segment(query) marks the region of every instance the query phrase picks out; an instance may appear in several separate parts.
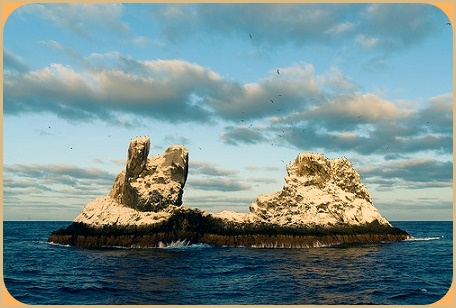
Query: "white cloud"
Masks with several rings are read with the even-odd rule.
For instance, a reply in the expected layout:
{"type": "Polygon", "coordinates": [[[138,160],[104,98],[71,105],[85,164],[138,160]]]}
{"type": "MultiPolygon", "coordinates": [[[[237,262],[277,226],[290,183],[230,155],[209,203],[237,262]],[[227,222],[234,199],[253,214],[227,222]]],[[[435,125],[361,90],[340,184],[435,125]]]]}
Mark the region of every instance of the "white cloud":
{"type": "Polygon", "coordinates": [[[317,76],[316,79],[320,85],[332,88],[334,91],[339,93],[344,92],[351,92],[356,91],[357,87],[354,81],[350,77],[345,74],[338,68],[333,66],[327,70],[324,74],[317,76]]]}
{"type": "Polygon", "coordinates": [[[83,59],[82,55],[76,50],[68,46],[62,44],[54,40],[50,40],[48,41],[39,41],[39,43],[43,45],[62,52],[76,59],[81,60],[83,59]]]}
{"type": "Polygon", "coordinates": [[[4,49],[3,54],[3,61],[4,69],[23,73],[29,70],[26,61],[21,57],[6,49],[4,49]]]}
{"type": "Polygon", "coordinates": [[[128,30],[128,26],[120,20],[124,9],[123,4],[54,4],[28,4],[22,8],[23,12],[35,15],[52,22],[58,26],[68,30],[86,38],[93,38],[93,28],[103,28],[118,34],[126,33],[128,30]]]}
{"type": "Polygon", "coordinates": [[[372,49],[378,46],[380,39],[372,36],[368,36],[363,34],[360,34],[355,37],[355,42],[360,48],[365,49],[372,49]]]}
{"type": "Polygon", "coordinates": [[[350,22],[343,22],[336,24],[329,29],[324,32],[331,35],[337,35],[345,33],[354,30],[356,26],[354,23],[350,22]]]}

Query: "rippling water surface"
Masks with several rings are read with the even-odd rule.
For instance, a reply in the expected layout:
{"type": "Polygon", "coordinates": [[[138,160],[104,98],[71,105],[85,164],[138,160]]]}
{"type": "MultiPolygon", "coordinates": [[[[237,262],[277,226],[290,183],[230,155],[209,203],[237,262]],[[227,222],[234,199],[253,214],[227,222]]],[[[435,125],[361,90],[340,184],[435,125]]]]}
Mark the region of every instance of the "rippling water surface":
{"type": "Polygon", "coordinates": [[[414,238],[406,242],[303,249],[275,249],[218,247],[206,245],[185,246],[178,243],[173,247],[141,249],[87,249],[47,244],[46,239],[51,231],[69,225],[69,222],[4,222],[4,279],[6,287],[15,298],[26,304],[288,304],[427,304],[435,302],[445,295],[452,282],[453,247],[452,222],[393,222],[394,225],[409,232],[414,238]]]}

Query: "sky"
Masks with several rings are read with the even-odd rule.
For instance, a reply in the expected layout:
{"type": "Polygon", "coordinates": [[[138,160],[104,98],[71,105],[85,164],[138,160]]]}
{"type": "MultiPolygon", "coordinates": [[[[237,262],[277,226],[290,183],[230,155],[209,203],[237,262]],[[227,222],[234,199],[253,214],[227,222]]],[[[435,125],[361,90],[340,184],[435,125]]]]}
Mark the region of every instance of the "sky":
{"type": "Polygon", "coordinates": [[[245,213],[258,194],[278,192],[285,183],[286,165],[300,153],[319,152],[330,158],[347,157],[361,175],[377,209],[389,220],[452,220],[453,210],[453,71],[453,30],[448,17],[438,8],[425,4],[123,4],[29,4],[16,9],[7,19],[3,35],[3,220],[73,220],[89,201],[108,194],[117,174],[124,169],[129,141],[137,136],[151,136],[151,156],[161,154],[171,145],[185,145],[189,151],[189,173],[183,199],[185,205],[215,213],[227,209],[245,213]]]}

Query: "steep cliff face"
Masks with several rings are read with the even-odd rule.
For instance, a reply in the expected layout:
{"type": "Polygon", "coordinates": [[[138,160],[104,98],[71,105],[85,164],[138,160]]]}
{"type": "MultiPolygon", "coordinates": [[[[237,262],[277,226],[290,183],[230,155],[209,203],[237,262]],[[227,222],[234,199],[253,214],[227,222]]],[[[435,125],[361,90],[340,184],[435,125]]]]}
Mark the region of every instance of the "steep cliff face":
{"type": "Polygon", "coordinates": [[[287,166],[286,184],[280,192],[260,196],[251,206],[248,214],[225,211],[214,214],[182,206],[182,196],[188,172],[188,152],[184,146],[171,146],[162,155],[148,158],[150,143],[149,137],[137,137],[130,142],[125,170],[118,175],[108,196],[98,198],[87,204],[69,227],[52,232],[48,241],[56,243],[95,247],[117,246],[138,247],[154,247],[181,240],[189,244],[202,242],[211,244],[260,247],[312,247],[324,245],[359,242],[399,241],[410,237],[406,232],[393,227],[375,208],[366,187],[361,184],[359,175],[346,158],[329,160],[320,154],[301,154],[287,166]]]}
{"type": "Polygon", "coordinates": [[[294,226],[303,225],[308,227],[317,226],[330,226],[347,225],[356,226],[370,223],[376,220],[382,225],[391,225],[378,211],[374,206],[370,195],[365,186],[361,184],[360,177],[348,159],[344,158],[329,160],[321,154],[306,153],[298,155],[287,167],[287,175],[285,179],[286,183],[281,191],[272,194],[260,195],[250,208],[251,213],[269,222],[276,224],[294,226]]]}

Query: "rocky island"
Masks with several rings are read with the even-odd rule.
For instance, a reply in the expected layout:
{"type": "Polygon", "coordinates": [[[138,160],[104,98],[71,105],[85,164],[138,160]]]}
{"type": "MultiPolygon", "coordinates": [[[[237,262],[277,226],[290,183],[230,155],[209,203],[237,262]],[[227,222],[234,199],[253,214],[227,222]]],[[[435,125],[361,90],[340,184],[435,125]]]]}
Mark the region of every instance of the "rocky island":
{"type": "Polygon", "coordinates": [[[345,158],[328,160],[323,154],[307,153],[299,154],[296,159],[287,165],[286,183],[281,191],[271,194],[261,195],[251,204],[249,213],[239,213],[228,211],[217,213],[208,213],[202,210],[190,208],[181,203],[188,172],[188,150],[183,146],[171,146],[161,155],[149,158],[150,137],[138,137],[131,140],[125,169],[116,178],[111,190],[107,196],[98,198],[87,204],[82,211],[67,228],[53,231],[47,242],[87,247],[161,247],[178,243],[186,244],[203,243],[218,245],[253,247],[270,247],[299,248],[358,243],[402,241],[410,237],[407,232],[394,227],[375,209],[370,195],[350,161],[345,158]]]}

